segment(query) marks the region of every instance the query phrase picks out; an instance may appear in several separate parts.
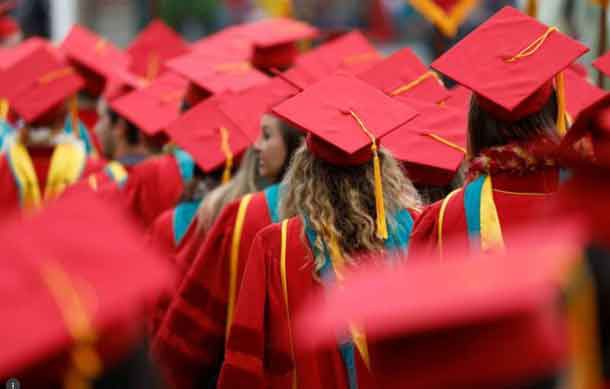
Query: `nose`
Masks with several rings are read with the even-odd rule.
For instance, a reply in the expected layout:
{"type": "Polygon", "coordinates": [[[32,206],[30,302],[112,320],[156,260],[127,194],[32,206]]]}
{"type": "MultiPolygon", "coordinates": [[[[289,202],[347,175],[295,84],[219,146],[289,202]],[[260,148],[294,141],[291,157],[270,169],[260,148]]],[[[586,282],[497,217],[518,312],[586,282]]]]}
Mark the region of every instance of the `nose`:
{"type": "Polygon", "coordinates": [[[262,150],[263,142],[262,137],[259,137],[256,141],[253,146],[256,151],[259,152],[262,150]]]}

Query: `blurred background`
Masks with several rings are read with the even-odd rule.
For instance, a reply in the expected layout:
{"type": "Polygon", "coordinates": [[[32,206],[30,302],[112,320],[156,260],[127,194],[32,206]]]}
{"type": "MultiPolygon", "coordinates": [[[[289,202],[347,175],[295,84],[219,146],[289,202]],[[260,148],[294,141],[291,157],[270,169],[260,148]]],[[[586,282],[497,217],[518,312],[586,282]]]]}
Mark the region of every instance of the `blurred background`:
{"type": "MultiPolygon", "coordinates": [[[[58,41],[64,37],[73,23],[81,23],[107,37],[120,46],[125,46],[135,34],[153,18],[161,18],[189,40],[195,40],[227,25],[274,15],[289,15],[328,30],[361,29],[385,52],[389,53],[402,46],[409,45],[425,60],[429,61],[501,7],[508,5],[523,7],[526,0],[480,0],[479,5],[462,26],[455,38],[446,38],[429,22],[413,9],[408,0],[19,0],[13,15],[19,20],[26,35],[42,35],[58,41]]],[[[581,40],[593,50],[584,61],[588,65],[597,51],[600,7],[596,6],[589,0],[538,0],[538,18],[545,23],[558,26],[565,32],[581,40]]]]}

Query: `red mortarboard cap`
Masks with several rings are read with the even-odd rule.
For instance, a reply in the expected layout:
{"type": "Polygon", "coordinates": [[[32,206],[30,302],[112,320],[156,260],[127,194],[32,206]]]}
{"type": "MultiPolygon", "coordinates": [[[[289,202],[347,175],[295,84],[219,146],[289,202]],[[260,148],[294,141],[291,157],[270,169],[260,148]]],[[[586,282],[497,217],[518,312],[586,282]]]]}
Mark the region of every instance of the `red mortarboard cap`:
{"type": "Polygon", "coordinates": [[[261,132],[260,128],[261,118],[264,114],[270,112],[271,108],[302,91],[278,76],[263,84],[259,85],[219,101],[220,109],[238,125],[253,143],[257,140],[261,132]]]}
{"type": "Polygon", "coordinates": [[[569,69],[577,74],[583,78],[588,78],[589,74],[589,72],[586,66],[578,62],[574,62],[567,68],[569,69]]]}
{"type": "Polygon", "coordinates": [[[212,94],[218,94],[226,92],[238,92],[259,84],[266,82],[269,78],[264,74],[253,68],[249,62],[241,60],[238,61],[204,55],[200,53],[192,53],[174,59],[168,62],[167,66],[174,71],[182,75],[202,89],[212,94]]]}
{"type": "Polygon", "coordinates": [[[131,59],[130,70],[136,74],[148,80],[154,80],[162,73],[164,64],[166,61],[189,52],[190,50],[185,41],[173,30],[160,20],[155,20],[148,25],[136,38],[128,47],[127,52],[131,59]]]}
{"type": "Polygon", "coordinates": [[[378,143],[379,139],[415,117],[416,111],[384,94],[370,85],[352,76],[342,74],[338,74],[326,78],[293,97],[273,108],[272,112],[308,132],[308,145],[314,154],[330,163],[343,166],[362,164],[370,160],[372,156],[370,148],[372,141],[359,123],[360,120],[378,143]]]}
{"type": "Polygon", "coordinates": [[[125,53],[106,39],[80,25],[74,25],[69,33],[64,40],[61,46],[61,50],[76,67],[81,72],[87,83],[86,89],[95,95],[101,94],[108,78],[112,77],[116,69],[122,69],[127,67],[129,59],[125,53]]]}
{"type": "Polygon", "coordinates": [[[340,71],[356,75],[362,73],[381,61],[383,59],[381,55],[369,41],[358,31],[353,31],[330,41],[298,57],[296,61],[296,67],[310,76],[315,81],[319,80],[329,75],[340,71]]]}
{"type": "Polygon", "coordinates": [[[106,83],[103,93],[104,98],[109,101],[124,95],[134,90],[138,90],[146,87],[150,85],[150,82],[132,73],[127,69],[116,69],[113,76],[109,77],[106,83]]]}
{"type": "Polygon", "coordinates": [[[191,48],[194,53],[200,53],[207,56],[213,56],[222,58],[228,61],[239,61],[241,60],[248,61],[252,58],[253,52],[253,44],[251,40],[245,37],[240,32],[239,26],[226,28],[214,34],[205,37],[191,45],[191,48]]]}
{"type": "Polygon", "coordinates": [[[10,108],[20,116],[27,123],[31,123],[58,106],[64,103],[66,99],[79,91],[84,86],[84,81],[73,68],[59,59],[59,55],[50,51],[50,47],[39,47],[27,56],[0,74],[0,97],[8,100],[10,108]]]}
{"type": "Polygon", "coordinates": [[[444,186],[449,184],[457,172],[466,154],[468,115],[467,111],[458,108],[418,102],[413,99],[399,98],[418,111],[419,115],[411,121],[384,137],[381,145],[390,150],[395,158],[406,164],[409,177],[413,182],[427,185],[444,186]]]}
{"type": "Polygon", "coordinates": [[[189,110],[170,125],[167,131],[171,139],[179,146],[192,155],[197,164],[204,172],[208,173],[225,166],[225,175],[222,180],[229,179],[234,160],[246,150],[251,143],[249,139],[233,121],[218,108],[218,101],[223,96],[218,96],[205,100],[189,110]]]}
{"type": "Polygon", "coordinates": [[[247,24],[239,27],[239,31],[253,43],[254,49],[253,64],[258,67],[265,68],[269,68],[276,67],[281,68],[290,66],[298,55],[299,51],[296,45],[298,41],[314,38],[318,35],[318,30],[306,23],[286,18],[273,18],[247,24]]]}
{"type": "Polygon", "coordinates": [[[472,95],[472,91],[467,88],[463,86],[458,84],[449,90],[449,97],[443,101],[444,104],[458,108],[467,110],[468,111],[470,107],[470,102],[472,95]]]}
{"type": "Polygon", "coordinates": [[[573,118],[577,117],[582,110],[597,100],[605,94],[604,90],[597,87],[589,82],[586,77],[585,77],[570,68],[564,72],[565,82],[565,90],[567,111],[570,115],[573,118]]]}
{"type": "Polygon", "coordinates": [[[110,104],[111,108],[121,116],[132,123],[148,135],[154,135],[165,129],[172,122],[178,118],[188,83],[184,78],[173,73],[169,72],[164,74],[154,81],[148,86],[130,93],[114,100],[110,104]]]}
{"type": "Polygon", "coordinates": [[[6,69],[12,66],[16,63],[29,55],[38,48],[45,47],[50,47],[52,43],[45,39],[37,37],[31,37],[14,47],[0,49],[0,69],[6,69]]]}
{"type": "Polygon", "coordinates": [[[475,254],[453,250],[452,260],[439,262],[437,258],[429,258],[399,267],[372,269],[347,277],[341,287],[327,293],[303,311],[303,319],[298,322],[296,336],[306,348],[335,345],[337,341],[336,334],[345,331],[349,324],[356,324],[363,329],[369,344],[371,369],[381,388],[493,388],[523,383],[533,378],[544,378],[558,372],[567,365],[568,338],[561,286],[570,280],[570,272],[577,265],[583,237],[578,226],[559,223],[553,225],[525,227],[509,251],[503,255],[475,254]],[[553,237],[550,241],[540,242],[540,231],[553,237]]]}
{"type": "Polygon", "coordinates": [[[103,367],[112,367],[115,363],[117,342],[140,341],[132,338],[134,330],[139,332],[145,319],[143,315],[161,293],[170,288],[173,277],[166,261],[148,247],[142,239],[142,233],[131,224],[128,216],[88,191],[76,191],[52,203],[41,212],[26,219],[6,220],[0,232],[6,254],[2,262],[2,270],[6,278],[0,287],[2,303],[0,307],[2,317],[12,319],[1,323],[0,340],[3,346],[0,351],[0,379],[18,377],[24,386],[33,381],[41,385],[32,387],[58,387],[71,362],[71,351],[87,345],[93,346],[102,360],[103,367]],[[87,231],[75,239],[73,234],[87,231]],[[80,330],[80,340],[74,332],[80,330]],[[55,381],[44,382],[47,377],[55,381]]]}
{"type": "Polygon", "coordinates": [[[511,7],[505,7],[480,26],[433,63],[432,67],[474,91],[483,109],[502,120],[513,121],[537,112],[546,104],[552,92],[552,79],[588,50],[585,46],[561,33],[556,28],[547,26],[511,7]]]}
{"type": "Polygon", "coordinates": [[[598,70],[602,73],[607,76],[610,76],[610,52],[605,53],[605,54],[593,61],[592,65],[598,70]]]}
{"type": "Polygon", "coordinates": [[[427,68],[410,48],[405,48],[392,55],[358,76],[360,78],[381,90],[388,95],[395,96],[399,95],[416,98],[433,103],[446,99],[449,95],[436,73],[427,69],[427,68]]]}

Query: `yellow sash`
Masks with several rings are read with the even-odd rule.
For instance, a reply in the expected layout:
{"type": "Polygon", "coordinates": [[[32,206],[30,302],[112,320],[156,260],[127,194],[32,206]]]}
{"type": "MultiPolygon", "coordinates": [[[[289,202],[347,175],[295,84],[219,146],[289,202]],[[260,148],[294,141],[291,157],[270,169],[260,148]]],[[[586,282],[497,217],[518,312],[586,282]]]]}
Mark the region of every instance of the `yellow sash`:
{"type": "Polygon", "coordinates": [[[252,194],[248,194],[242,198],[239,207],[236,220],[234,232],[233,232],[230,256],[230,267],[229,290],[227,313],[227,319],[225,332],[227,341],[228,339],[233,318],[236,297],[237,289],[237,271],[239,263],[239,254],[242,232],[248,206],[252,198],[252,194]]]}
{"type": "Polygon", "coordinates": [[[13,172],[15,179],[20,191],[20,198],[22,208],[30,210],[40,208],[44,200],[55,198],[61,194],[67,186],[74,183],[80,178],[86,162],[86,156],[83,150],[75,144],[71,143],[65,143],[56,146],[51,158],[51,162],[48,173],[46,186],[43,193],[41,190],[32,160],[25,146],[21,142],[16,142],[10,146],[7,156],[13,172]]]}

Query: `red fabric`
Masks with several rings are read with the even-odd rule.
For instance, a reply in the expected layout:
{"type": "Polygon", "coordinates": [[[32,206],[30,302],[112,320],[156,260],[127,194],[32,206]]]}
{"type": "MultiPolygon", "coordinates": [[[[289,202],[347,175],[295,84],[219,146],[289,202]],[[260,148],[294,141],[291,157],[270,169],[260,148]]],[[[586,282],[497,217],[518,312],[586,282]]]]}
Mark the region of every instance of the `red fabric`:
{"type": "Polygon", "coordinates": [[[371,138],[368,133],[378,140],[417,116],[417,111],[386,95],[378,89],[355,77],[345,74],[337,74],[328,77],[280,104],[272,109],[273,113],[302,129],[319,137],[327,143],[337,147],[347,154],[354,154],[364,147],[372,145],[371,138]],[[368,131],[364,131],[362,126],[366,127],[368,131]]]}
{"type": "MultiPolygon", "coordinates": [[[[367,71],[358,75],[359,78],[381,90],[387,94],[392,94],[400,88],[405,86],[423,76],[428,72],[428,69],[418,56],[409,48],[404,48],[374,66],[367,71]]],[[[430,76],[415,85],[410,89],[399,94],[399,96],[405,96],[435,104],[449,97],[449,93],[436,77],[430,76]]]]}
{"type": "Polygon", "coordinates": [[[148,159],[136,165],[130,172],[125,188],[128,204],[135,214],[145,226],[151,225],[155,219],[164,211],[173,207],[177,204],[184,190],[182,179],[177,163],[173,155],[164,155],[157,157],[148,159]]]}
{"type": "Polygon", "coordinates": [[[15,34],[19,32],[20,30],[19,24],[11,17],[4,16],[0,18],[0,38],[3,39],[8,38],[15,34]]]}
{"type": "MultiPolygon", "coordinates": [[[[20,209],[20,194],[6,154],[0,155],[0,211],[5,211],[20,209]]],[[[52,153],[52,149],[29,149],[35,171],[39,181],[40,189],[44,192],[48,170],[52,153]]],[[[103,162],[96,159],[88,158],[81,177],[86,177],[103,169],[103,162]]]]}
{"type": "MultiPolygon", "coordinates": [[[[229,265],[232,237],[240,201],[236,201],[226,206],[214,224],[205,236],[205,242],[195,234],[186,237],[183,247],[178,255],[179,268],[189,269],[170,307],[153,343],[153,352],[173,387],[184,389],[196,387],[198,379],[208,380],[219,371],[224,349],[229,286],[229,265]]],[[[265,196],[262,192],[254,194],[248,207],[243,227],[238,258],[237,284],[239,288],[250,248],[256,234],[271,223],[265,196]]]]}
{"type": "MultiPolygon", "coordinates": [[[[152,245],[159,250],[163,255],[170,256],[176,251],[176,247],[173,234],[173,217],[175,208],[172,208],[163,212],[156,218],[148,232],[149,239],[152,245]]],[[[175,262],[172,258],[171,263],[175,262]]]]}
{"type": "Polygon", "coordinates": [[[251,142],[247,135],[219,107],[219,99],[213,97],[197,105],[171,123],[167,128],[166,132],[174,143],[190,154],[198,165],[204,172],[209,173],[221,168],[226,164],[227,157],[222,148],[222,132],[218,129],[223,128],[227,131],[229,146],[234,158],[238,157],[250,146],[251,142]]]}
{"type": "Polygon", "coordinates": [[[513,8],[507,6],[495,14],[443,55],[432,63],[431,67],[439,71],[460,84],[465,86],[507,111],[511,112],[518,108],[522,102],[537,91],[557,74],[566,68],[579,57],[588,51],[587,47],[566,35],[556,31],[549,33],[539,47],[529,55],[511,60],[548,31],[549,27],[513,8]]]}
{"type": "MultiPolygon", "coordinates": [[[[51,372],[56,374],[66,370],[52,368],[54,364],[44,363],[60,355],[66,356],[64,366],[69,362],[69,350],[73,348],[74,342],[61,311],[63,299],[53,298],[52,290],[41,275],[43,264],[55,265],[68,274],[82,300],[95,306],[86,310],[97,335],[96,343],[102,351],[123,342],[121,335],[138,326],[149,303],[163,290],[169,286],[171,271],[156,254],[148,249],[141,238],[141,232],[125,219],[125,215],[90,193],[72,193],[51,204],[42,211],[28,217],[5,220],[0,233],[2,242],[11,242],[6,248],[6,256],[3,261],[3,269],[8,277],[3,292],[2,317],[14,317],[21,325],[6,322],[2,328],[0,339],[4,346],[0,352],[0,379],[11,375],[22,378],[17,374],[27,369],[30,373],[45,374],[51,372]],[[28,369],[34,366],[42,367],[37,371],[28,369]],[[114,339],[105,338],[109,333],[114,339]]],[[[103,365],[108,366],[114,362],[104,360],[103,365]]],[[[51,384],[35,387],[60,387],[51,384]]]]}
{"type": "MultiPolygon", "coordinates": [[[[277,224],[266,228],[258,234],[251,248],[240,291],[226,353],[218,385],[219,389],[244,387],[253,388],[290,388],[295,359],[299,388],[348,389],[347,374],[337,347],[327,351],[307,352],[297,348],[293,359],[290,344],[290,331],[294,331],[293,324],[286,316],[286,306],[280,272],[281,226],[277,224]]],[[[292,319],[311,295],[322,290],[323,286],[313,277],[314,263],[312,253],[303,237],[304,231],[300,219],[292,218],[288,225],[287,254],[287,273],[289,309],[292,319]]],[[[359,388],[366,389],[373,387],[372,379],[361,359],[357,357],[356,364],[359,375],[359,388]]]]}
{"type": "Polygon", "coordinates": [[[79,110],[78,116],[81,121],[85,126],[90,139],[98,155],[103,155],[103,150],[98,136],[96,132],[94,131],[96,126],[99,119],[99,116],[95,108],[90,108],[88,109],[83,109],[79,110]]]}
{"type": "Polygon", "coordinates": [[[255,67],[265,69],[277,68],[282,69],[290,67],[298,56],[299,54],[299,49],[295,43],[290,42],[290,43],[272,46],[263,48],[264,47],[256,47],[253,55],[252,63],[255,67]]]}
{"type": "MultiPolygon", "coordinates": [[[[520,177],[501,174],[492,177],[494,192],[494,199],[505,240],[507,247],[511,244],[510,236],[505,233],[529,220],[533,219],[542,214],[558,187],[558,172],[555,168],[542,171],[520,177]],[[519,192],[523,194],[509,194],[498,191],[519,192]],[[543,195],[527,195],[532,193],[543,193],[543,195]]],[[[438,241],[439,216],[442,200],[429,206],[421,215],[415,224],[410,243],[409,251],[415,256],[427,255],[431,256],[439,252],[438,241]]],[[[450,241],[457,247],[464,250],[468,249],[469,241],[464,205],[463,189],[452,197],[446,209],[443,226],[443,242],[444,246],[450,241]]]]}
{"type": "Polygon", "coordinates": [[[323,140],[319,137],[311,133],[306,136],[306,143],[307,147],[317,158],[336,166],[355,166],[362,165],[368,162],[374,157],[370,146],[365,146],[351,155],[337,147],[323,140]]]}
{"type": "Polygon", "coordinates": [[[538,112],[546,105],[549,100],[554,89],[552,81],[549,81],[531,95],[523,100],[518,106],[510,111],[488,99],[481,95],[475,94],[475,96],[479,105],[482,109],[498,119],[509,122],[514,122],[538,112]]]}
{"type": "Polygon", "coordinates": [[[64,104],[66,100],[80,90],[84,85],[84,79],[75,73],[71,73],[67,64],[58,56],[57,52],[48,47],[40,46],[12,67],[0,73],[0,94],[8,99],[11,107],[26,123],[33,123],[58,106],[64,104]],[[55,72],[67,72],[62,76],[51,81],[39,82],[55,72]]]}
{"type": "Polygon", "coordinates": [[[178,56],[188,53],[190,49],[181,36],[160,20],[154,20],[134,39],[126,50],[131,60],[130,69],[133,73],[150,80],[157,78],[164,69],[163,64],[167,61],[178,56]],[[152,69],[153,65],[153,60],[156,64],[156,69],[152,69]]]}
{"type": "MultiPolygon", "coordinates": [[[[173,233],[173,218],[175,208],[165,211],[156,219],[147,234],[150,246],[157,250],[173,266],[175,266],[175,255],[177,249],[175,245],[173,233]]],[[[154,334],[158,328],[162,320],[166,310],[171,300],[172,295],[168,292],[160,296],[152,313],[150,321],[150,331],[154,334]]]]}

